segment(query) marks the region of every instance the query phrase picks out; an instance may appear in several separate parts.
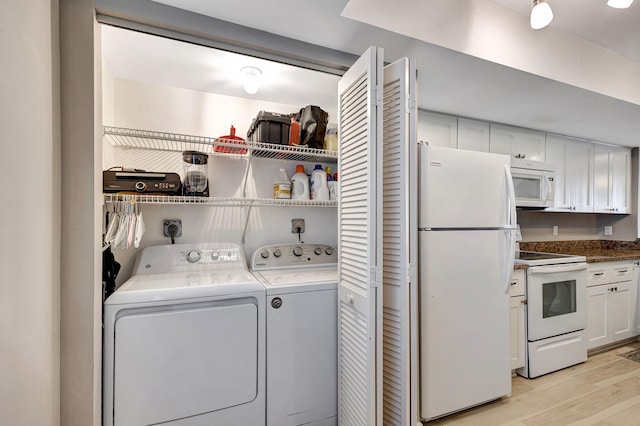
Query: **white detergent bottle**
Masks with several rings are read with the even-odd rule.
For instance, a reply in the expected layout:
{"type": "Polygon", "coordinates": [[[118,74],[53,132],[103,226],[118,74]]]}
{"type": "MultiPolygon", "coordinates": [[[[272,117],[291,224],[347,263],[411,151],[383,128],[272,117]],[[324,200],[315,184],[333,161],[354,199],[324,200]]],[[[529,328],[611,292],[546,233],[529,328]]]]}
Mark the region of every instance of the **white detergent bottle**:
{"type": "Polygon", "coordinates": [[[292,176],[291,181],[291,198],[301,200],[310,200],[309,179],[304,170],[304,166],[300,164],[296,166],[296,173],[292,176]]]}
{"type": "Polygon", "coordinates": [[[280,168],[278,175],[274,184],[273,198],[278,199],[287,199],[291,198],[291,183],[284,168],[280,168]]]}
{"type": "Polygon", "coordinates": [[[323,201],[329,200],[329,191],[327,183],[327,177],[326,172],[321,165],[317,164],[312,172],[311,177],[311,199],[314,200],[323,201]]]}

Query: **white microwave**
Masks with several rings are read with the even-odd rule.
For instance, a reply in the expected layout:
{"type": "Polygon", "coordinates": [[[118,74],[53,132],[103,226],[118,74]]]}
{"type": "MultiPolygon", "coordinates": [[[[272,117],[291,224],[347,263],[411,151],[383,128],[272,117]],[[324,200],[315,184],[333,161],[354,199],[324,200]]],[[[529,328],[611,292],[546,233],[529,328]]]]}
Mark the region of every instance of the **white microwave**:
{"type": "Polygon", "coordinates": [[[555,175],[553,167],[547,163],[536,161],[517,159],[512,159],[511,166],[511,171],[517,207],[541,209],[554,206],[555,179],[555,175]]]}

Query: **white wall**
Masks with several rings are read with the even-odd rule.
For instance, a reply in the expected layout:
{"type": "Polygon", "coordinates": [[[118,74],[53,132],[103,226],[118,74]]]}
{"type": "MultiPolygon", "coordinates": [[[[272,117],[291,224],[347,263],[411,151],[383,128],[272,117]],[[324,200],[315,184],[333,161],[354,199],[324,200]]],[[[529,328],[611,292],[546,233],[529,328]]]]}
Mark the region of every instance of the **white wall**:
{"type": "MultiPolygon", "coordinates": [[[[260,110],[285,113],[296,111],[300,106],[276,104],[218,95],[171,87],[115,79],[103,85],[103,89],[113,86],[113,95],[105,93],[103,100],[103,111],[113,111],[113,122],[107,122],[108,114],[104,114],[105,125],[206,136],[227,136],[231,123],[236,127],[238,136],[245,137],[251,121],[260,110]]],[[[258,247],[268,244],[298,242],[298,235],[291,233],[291,218],[303,218],[306,222],[306,231],[302,236],[302,241],[337,245],[337,212],[335,208],[273,207],[220,207],[208,205],[156,205],[142,204],[142,209],[146,230],[141,246],[168,244],[170,240],[162,235],[162,219],[181,219],[183,223],[183,234],[176,242],[182,243],[211,241],[241,243],[247,213],[249,217],[244,247],[247,260],[258,247]]],[[[182,157],[180,152],[155,151],[114,147],[105,142],[105,169],[114,166],[133,167],[150,171],[182,172],[182,157]]],[[[248,160],[221,156],[210,156],[208,167],[211,196],[228,197],[242,197],[242,184],[248,160]]],[[[285,168],[289,176],[294,175],[296,162],[253,158],[248,173],[247,197],[272,198],[273,182],[280,167],[285,168]]],[[[129,277],[138,250],[114,249],[114,256],[123,266],[117,280],[119,285],[129,277]]],[[[314,163],[304,162],[306,172],[311,173],[314,163]]]]}
{"type": "Polygon", "coordinates": [[[0,10],[0,57],[0,124],[3,154],[0,158],[0,175],[6,184],[3,193],[4,200],[0,209],[0,228],[2,237],[0,247],[0,424],[23,426],[59,424],[59,301],[60,174],[58,25],[58,1],[33,0],[26,2],[4,2],[0,10]]]}
{"type": "Polygon", "coordinates": [[[61,183],[62,187],[60,331],[61,335],[60,390],[61,406],[60,423],[65,426],[99,425],[101,412],[101,281],[100,210],[101,182],[99,171],[101,160],[101,148],[96,133],[101,134],[100,81],[99,33],[95,29],[93,0],[60,0],[60,36],[61,136],[62,152],[61,183]]]}

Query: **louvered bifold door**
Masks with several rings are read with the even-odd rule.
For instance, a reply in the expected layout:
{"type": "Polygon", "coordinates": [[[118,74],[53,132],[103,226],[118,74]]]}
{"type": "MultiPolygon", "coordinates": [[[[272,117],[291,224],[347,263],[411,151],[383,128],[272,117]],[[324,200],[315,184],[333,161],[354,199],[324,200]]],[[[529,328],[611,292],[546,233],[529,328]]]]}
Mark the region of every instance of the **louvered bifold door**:
{"type": "Polygon", "coordinates": [[[405,58],[384,67],[383,134],[383,162],[382,169],[383,191],[383,351],[383,422],[385,426],[405,426],[418,424],[417,401],[418,358],[417,353],[417,284],[416,280],[417,238],[417,174],[416,119],[417,115],[416,98],[416,72],[415,61],[405,58]]]}
{"type": "Polygon", "coordinates": [[[365,426],[382,425],[381,358],[381,241],[381,196],[382,184],[380,178],[381,158],[378,152],[382,145],[382,48],[371,47],[345,74],[339,83],[339,172],[340,198],[338,210],[339,246],[339,288],[338,292],[339,316],[339,387],[338,391],[339,421],[340,426],[360,425],[365,426]]]}

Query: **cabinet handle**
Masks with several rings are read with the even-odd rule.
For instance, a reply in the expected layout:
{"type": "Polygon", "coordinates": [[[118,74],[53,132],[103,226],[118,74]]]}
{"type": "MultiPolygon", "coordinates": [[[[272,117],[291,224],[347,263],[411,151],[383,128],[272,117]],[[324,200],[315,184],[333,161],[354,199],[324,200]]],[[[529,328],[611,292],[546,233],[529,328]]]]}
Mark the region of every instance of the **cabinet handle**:
{"type": "Polygon", "coordinates": [[[514,281],[509,285],[514,286],[518,284],[518,282],[516,281],[514,281]]]}
{"type": "Polygon", "coordinates": [[[619,273],[624,273],[628,272],[628,269],[622,269],[624,270],[619,270],[619,273]]]}
{"type": "Polygon", "coordinates": [[[597,272],[599,273],[595,273],[592,275],[596,276],[600,276],[604,275],[604,272],[597,272]]]}
{"type": "Polygon", "coordinates": [[[525,299],[524,298],[521,302],[521,304],[526,305],[528,304],[527,300],[525,299]]]}

